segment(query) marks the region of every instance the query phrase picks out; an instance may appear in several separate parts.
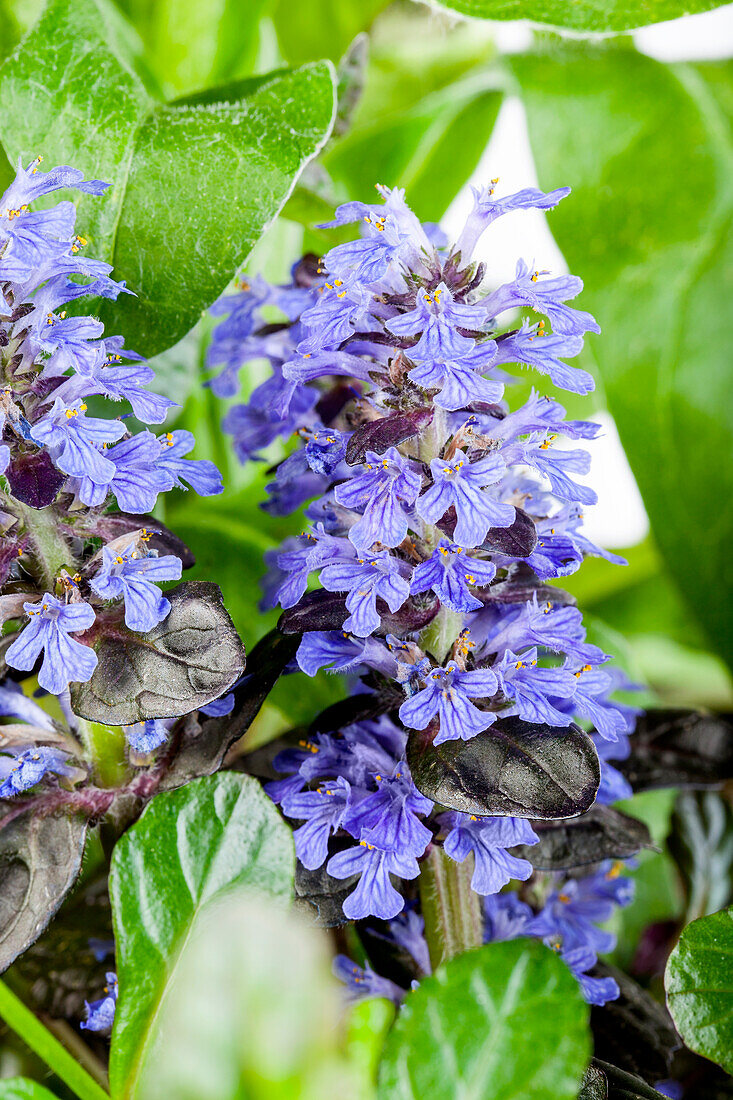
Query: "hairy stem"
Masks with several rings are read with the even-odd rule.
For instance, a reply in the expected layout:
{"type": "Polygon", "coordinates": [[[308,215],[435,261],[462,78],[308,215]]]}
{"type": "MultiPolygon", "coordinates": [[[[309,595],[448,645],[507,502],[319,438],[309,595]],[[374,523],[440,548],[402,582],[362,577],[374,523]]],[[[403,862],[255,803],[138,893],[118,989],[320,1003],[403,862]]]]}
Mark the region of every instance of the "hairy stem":
{"type": "Polygon", "coordinates": [[[53,508],[33,509],[13,499],[12,509],[22,522],[30,540],[39,569],[39,580],[48,592],[53,593],[56,578],[61,568],[66,565],[73,573],[74,559],[70,545],[59,529],[58,518],[53,508]]]}
{"type": "Polygon", "coordinates": [[[450,649],[460,632],[463,620],[463,615],[446,607],[441,607],[434,619],[423,630],[420,635],[420,645],[422,649],[430,651],[439,663],[443,663],[450,649]]]}
{"type": "Polygon", "coordinates": [[[481,898],[472,889],[470,883],[474,867],[472,855],[461,863],[453,861],[438,845],[432,845],[422,863],[419,883],[421,904],[425,927],[425,934],[431,962],[433,968],[462,952],[481,945],[483,938],[483,920],[481,898]]]}
{"type": "Polygon", "coordinates": [[[127,769],[124,734],[121,728],[93,722],[77,717],[77,733],[83,743],[88,757],[93,764],[95,781],[102,787],[107,788],[120,786],[126,777],[127,769]]]}

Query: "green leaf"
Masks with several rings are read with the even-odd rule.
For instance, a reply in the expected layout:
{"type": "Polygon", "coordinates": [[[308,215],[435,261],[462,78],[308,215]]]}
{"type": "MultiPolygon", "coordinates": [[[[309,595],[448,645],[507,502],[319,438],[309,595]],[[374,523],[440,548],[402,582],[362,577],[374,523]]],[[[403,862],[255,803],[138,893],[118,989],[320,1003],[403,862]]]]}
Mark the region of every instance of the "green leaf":
{"type": "Polygon", "coordinates": [[[690,1049],[719,1064],[728,1072],[733,1072],[733,971],[731,967],[733,952],[733,907],[694,921],[685,928],[667,963],[665,979],[668,1006],[680,1035],[690,1049]]]}
{"type": "Polygon", "coordinates": [[[255,779],[234,773],[223,773],[191,782],[186,787],[154,797],[137,823],[121,838],[113,854],[110,882],[120,993],[115,1022],[109,1077],[115,1097],[135,1096],[141,1069],[154,1037],[153,1026],[195,916],[223,891],[240,884],[285,900],[292,892],[294,855],[291,833],[255,779]]]}
{"type": "Polygon", "coordinates": [[[44,1087],[29,1079],[17,1077],[0,1080],[0,1100],[57,1100],[56,1096],[44,1087]]]}
{"type": "Polygon", "coordinates": [[[526,1100],[575,1100],[590,1053],[588,1010],[574,978],[559,957],[543,945],[522,940],[488,945],[461,955],[446,963],[409,994],[386,1043],[380,1078],[379,1100],[474,1100],[526,1100]]]}
{"type": "Polygon", "coordinates": [[[726,107],[733,67],[729,64],[664,66],[621,45],[610,48],[564,44],[541,56],[512,58],[512,65],[522,87],[541,187],[570,183],[575,191],[553,214],[552,230],[572,270],[584,277],[586,288],[580,304],[597,316],[604,333],[591,339],[610,409],[646,505],[661,554],[689,607],[723,655],[733,656],[729,619],[731,514],[722,503],[733,495],[733,465],[727,459],[733,447],[733,422],[729,392],[729,304],[733,290],[733,266],[730,259],[733,176],[726,107]],[[674,141],[670,141],[669,120],[674,119],[674,141]]]}
{"type": "MultiPolygon", "coordinates": [[[[490,136],[502,101],[498,72],[487,63],[493,52],[487,29],[480,27],[459,27],[447,38],[435,34],[434,23],[421,8],[392,8],[377,19],[372,35],[364,92],[346,136],[331,141],[319,162],[327,172],[333,189],[329,196],[325,187],[304,193],[298,188],[285,214],[312,226],[331,219],[334,201],[359,198],[369,201],[376,183],[407,188],[410,205],[423,220],[439,220],[476,166],[490,136]]],[[[338,234],[332,230],[310,237],[310,247],[324,249],[338,242],[338,234]]]]}
{"type": "Polygon", "coordinates": [[[273,20],[281,52],[289,64],[299,64],[317,57],[328,58],[335,62],[340,59],[358,33],[368,29],[379,12],[388,4],[390,0],[363,0],[344,2],[340,0],[319,0],[317,10],[299,0],[276,0],[273,12],[273,20]]]}
{"type": "Polygon", "coordinates": [[[269,0],[250,0],[244,5],[234,0],[202,0],[194,5],[187,0],[156,0],[155,4],[142,0],[116,0],[117,5],[125,14],[140,35],[143,43],[145,60],[166,96],[180,95],[210,85],[248,75],[255,60],[259,43],[259,23],[269,0]]]}
{"type": "Polygon", "coordinates": [[[47,164],[70,163],[113,184],[102,198],[80,198],[78,228],[88,240],[88,254],[114,263],[116,278],[125,280],[138,297],[123,296],[119,303],[103,302],[100,314],[109,329],[123,332],[131,346],[150,356],[172,345],[191,328],[203,310],[217,298],[287,198],[301,169],[318,151],[330,131],[334,110],[333,69],[327,61],[279,72],[208,94],[205,101],[156,104],[144,89],[120,33],[120,17],[101,0],[51,0],[38,23],[0,71],[0,92],[4,107],[0,123],[0,138],[11,162],[44,153],[47,164]]]}
{"type": "Polygon", "coordinates": [[[168,1097],[178,1100],[316,1100],[340,1096],[367,1100],[337,1047],[343,994],[330,972],[331,957],[327,938],[292,915],[261,898],[237,891],[199,917],[184,947],[156,1025],[154,1055],[145,1060],[137,1096],[148,1099],[168,1097]]]}
{"type": "Polygon", "coordinates": [[[470,17],[497,20],[511,20],[526,19],[542,24],[563,27],[582,32],[622,31],[677,18],[683,15],[707,11],[720,6],[715,0],[573,0],[572,4],[564,0],[439,0],[446,7],[470,17]]]}

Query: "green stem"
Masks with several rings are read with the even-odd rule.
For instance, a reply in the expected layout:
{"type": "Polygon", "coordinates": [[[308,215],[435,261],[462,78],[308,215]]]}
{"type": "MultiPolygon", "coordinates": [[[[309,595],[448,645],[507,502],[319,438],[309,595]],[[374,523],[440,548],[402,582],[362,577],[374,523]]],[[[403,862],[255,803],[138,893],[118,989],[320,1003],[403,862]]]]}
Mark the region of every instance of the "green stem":
{"type": "Polygon", "coordinates": [[[443,606],[433,620],[423,630],[420,635],[420,647],[431,652],[438,662],[443,663],[449,650],[459,635],[463,621],[463,615],[443,606]]]}
{"type": "Polygon", "coordinates": [[[93,765],[95,781],[101,786],[109,788],[120,786],[124,781],[127,770],[125,751],[125,738],[121,727],[110,726],[77,718],[77,732],[84,745],[87,756],[93,765]]]}
{"type": "Polygon", "coordinates": [[[438,845],[433,845],[422,862],[419,883],[421,904],[430,959],[433,968],[462,952],[481,945],[483,938],[482,900],[472,889],[470,883],[474,868],[472,855],[461,863],[452,861],[438,845]]]}
{"type": "Polygon", "coordinates": [[[13,510],[20,518],[29,536],[40,571],[39,579],[48,591],[53,594],[56,578],[62,566],[68,566],[73,573],[73,557],[70,546],[59,530],[57,514],[53,508],[33,509],[13,499],[12,506],[13,510]]]}
{"type": "Polygon", "coordinates": [[[98,1083],[10,989],[0,980],[0,1016],[6,1023],[25,1043],[68,1087],[81,1100],[109,1100],[107,1092],[98,1083]]]}

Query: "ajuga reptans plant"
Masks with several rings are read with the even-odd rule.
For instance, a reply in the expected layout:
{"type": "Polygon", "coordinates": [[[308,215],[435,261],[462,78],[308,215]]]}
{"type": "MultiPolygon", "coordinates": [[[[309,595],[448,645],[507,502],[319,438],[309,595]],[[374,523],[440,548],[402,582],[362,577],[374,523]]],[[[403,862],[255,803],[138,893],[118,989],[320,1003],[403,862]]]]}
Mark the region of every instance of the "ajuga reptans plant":
{"type": "MultiPolygon", "coordinates": [[[[290,286],[271,286],[259,275],[219,301],[208,365],[221,370],[209,385],[222,397],[236,394],[239,368],[250,359],[269,359],[273,373],[223,420],[241,460],[257,459],[272,442],[298,433],[302,445],[277,466],[264,508],[277,516],[305,507],[309,528],[269,554],[264,606],[282,606],[281,632],[301,633],[296,666],[312,678],[321,668],[349,675],[350,699],[319,716],[308,735],[296,734],[271,762],[280,777],[265,788],[294,824],[301,894],[319,895],[325,924],[353,920],[411,956],[417,977],[452,950],[446,941],[455,934],[458,946],[523,935],[540,937],[560,952],[591,1002],[601,1003],[619,994],[614,978],[590,973],[615,938],[598,926],[632,895],[619,860],[585,859],[583,867],[548,862],[540,831],[631,793],[612,761],[627,756],[636,710],[611,698],[626,681],[599,646],[589,643],[574,599],[552,582],[575,571],[588,553],[622,562],[582,534],[583,510],[597,500],[591,488],[575,479],[589,470],[589,455],[575,441],[593,439],[600,429],[588,421],[566,419],[564,407],[541,392],[545,379],[578,395],[592,391],[592,376],[565,361],[579,354],[587,333],[600,331],[592,316],[567,304],[583,289],[580,278],[536,270],[520,259],[512,282],[488,290],[475,248],[490,223],[509,210],[555,207],[569,192],[528,189],[497,199],[494,182],[478,193],[459,239],[451,245],[437,226],[420,224],[399,189],[378,188],[382,203],[348,202],[337,209],[332,228],[360,227],[358,239],[334,245],[320,260],[309,254],[293,266],[290,286]],[[530,370],[537,387],[522,406],[512,405],[510,364],[530,370]]],[[[400,984],[340,957],[337,970],[357,993],[405,994],[400,984]]]]}

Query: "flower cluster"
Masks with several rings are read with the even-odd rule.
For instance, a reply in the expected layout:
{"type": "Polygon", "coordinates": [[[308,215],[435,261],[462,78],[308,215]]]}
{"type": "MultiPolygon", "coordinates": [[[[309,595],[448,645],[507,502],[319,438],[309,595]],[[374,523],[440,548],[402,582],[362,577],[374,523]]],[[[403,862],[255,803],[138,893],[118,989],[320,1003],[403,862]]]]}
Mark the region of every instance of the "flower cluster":
{"type": "MultiPolygon", "coordinates": [[[[145,514],[155,506],[159,493],[188,484],[201,494],[221,492],[220,476],[212,463],[185,458],[195,442],[189,431],[156,432],[146,427],[136,431],[128,411],[113,419],[93,414],[87,401],[126,401],[138,422],[160,426],[173,402],[149,390],[154,371],[117,336],[105,336],[102,322],[79,311],[82,300],[115,299],[128,288],[110,278],[111,265],[84,256],[86,239],[75,232],[76,208],[70,200],[33,212],[32,203],[65,187],[100,196],[108,185],[65,166],[42,172],[39,158],[24,169],[20,164],[14,181],[0,200],[0,449],[2,550],[0,554],[0,583],[3,587],[3,622],[17,622],[19,629],[3,654],[8,667],[28,673],[40,662],[37,681],[45,691],[63,697],[70,683],[89,681],[98,661],[88,633],[121,616],[129,630],[148,632],[166,617],[170,606],[159,585],[181,576],[181,561],[175,554],[158,552],[155,525],[145,514]],[[117,507],[114,524],[106,514],[109,504],[117,507]]],[[[65,774],[65,753],[30,742],[2,760],[0,797],[6,798],[32,787],[47,773],[65,774]]],[[[0,688],[0,714],[15,714],[19,706],[34,706],[10,689],[0,688]]],[[[45,726],[36,709],[27,713],[34,727],[45,726]]]]}
{"type": "MultiPolygon", "coordinates": [[[[325,865],[330,876],[356,883],[343,904],[346,917],[395,919],[405,904],[394,880],[413,880],[429,844],[438,843],[455,862],[473,858],[473,889],[493,897],[512,879],[527,880],[533,867],[509,849],[538,842],[529,821],[511,817],[476,817],[435,806],[416,788],[405,760],[405,744],[415,730],[434,745],[491,736],[492,725],[508,716],[560,731],[579,721],[593,730],[602,765],[601,801],[611,801],[626,792],[624,779],[608,761],[624,757],[635,713],[611,700],[622,679],[606,667],[609,656],[587,641],[581,615],[569,594],[546,583],[574,572],[588,553],[623,562],[582,535],[583,512],[597,497],[577,476],[589,471],[589,455],[576,441],[594,439],[599,429],[594,423],[567,419],[561,403],[536,391],[514,411],[504,399],[508,364],[519,364],[577,394],[593,388],[591,375],[564,361],[581,351],[586,333],[600,331],[592,315],[567,305],[583,288],[575,275],[552,277],[519,261],[513,281],[488,291],[474,253],[484,229],[509,209],[552,209],[568,192],[530,189],[496,199],[494,182],[479,193],[456,245],[449,245],[438,228],[420,224],[400,190],[378,187],[383,203],[348,202],[337,209],[333,227],[361,224],[360,239],[335,245],[321,260],[308,255],[293,267],[291,286],[272,287],[258,277],[218,303],[216,312],[227,317],[215,330],[208,365],[223,369],[210,384],[218,394],[235,394],[239,367],[253,357],[269,359],[273,372],[245,404],[233,406],[223,422],[242,460],[259,457],[273,441],[298,433],[303,445],[277,466],[265,508],[280,515],[307,504],[308,530],[269,555],[265,605],[297,610],[302,637],[296,662],[309,677],[322,668],[362,676],[355,689],[393,700],[384,716],[317,736],[281,753],[274,765],[286,776],[268,787],[286,815],[302,823],[295,833],[298,857],[308,869],[325,865]],[[274,324],[272,306],[284,317],[274,324]]],[[[564,938],[564,951],[581,946],[564,938]]]]}

